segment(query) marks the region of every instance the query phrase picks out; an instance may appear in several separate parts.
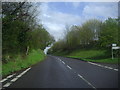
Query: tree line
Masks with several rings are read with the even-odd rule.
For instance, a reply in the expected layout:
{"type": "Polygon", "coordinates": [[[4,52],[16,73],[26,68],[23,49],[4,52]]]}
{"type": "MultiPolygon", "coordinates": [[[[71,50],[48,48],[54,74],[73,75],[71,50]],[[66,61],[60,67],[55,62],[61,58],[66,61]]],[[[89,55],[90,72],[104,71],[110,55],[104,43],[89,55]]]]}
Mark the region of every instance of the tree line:
{"type": "Polygon", "coordinates": [[[101,21],[97,19],[92,19],[88,20],[81,25],[73,25],[70,27],[66,26],[65,32],[65,36],[64,39],[59,40],[55,43],[54,44],[50,50],[49,49],[49,53],[54,53],[59,51],[62,52],[66,52],[64,51],[68,52],[78,49],[105,49],[109,51],[110,49],[111,51],[111,44],[114,43],[118,45],[116,46],[120,46],[120,41],[118,39],[118,35],[120,35],[120,32],[118,31],[120,28],[119,23],[119,19],[113,18],[108,18],[107,20],[103,21],[101,21]]]}
{"type": "Polygon", "coordinates": [[[33,3],[29,2],[2,2],[2,35],[2,52],[3,62],[6,62],[6,56],[10,58],[14,57],[15,54],[20,54],[25,55],[29,54],[27,53],[33,49],[42,49],[42,50],[51,43],[54,42],[54,38],[49,34],[43,26],[42,24],[38,24],[37,17],[37,5],[33,3]]]}

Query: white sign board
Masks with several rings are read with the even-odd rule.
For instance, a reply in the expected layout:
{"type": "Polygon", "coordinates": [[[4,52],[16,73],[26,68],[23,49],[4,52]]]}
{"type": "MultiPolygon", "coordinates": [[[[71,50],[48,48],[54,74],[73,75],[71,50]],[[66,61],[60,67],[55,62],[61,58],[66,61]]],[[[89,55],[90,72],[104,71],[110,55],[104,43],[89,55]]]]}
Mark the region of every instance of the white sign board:
{"type": "Polygon", "coordinates": [[[120,49],[120,47],[112,47],[112,49],[120,49]]]}
{"type": "Polygon", "coordinates": [[[115,47],[116,45],[117,44],[113,44],[111,45],[115,47]]]}

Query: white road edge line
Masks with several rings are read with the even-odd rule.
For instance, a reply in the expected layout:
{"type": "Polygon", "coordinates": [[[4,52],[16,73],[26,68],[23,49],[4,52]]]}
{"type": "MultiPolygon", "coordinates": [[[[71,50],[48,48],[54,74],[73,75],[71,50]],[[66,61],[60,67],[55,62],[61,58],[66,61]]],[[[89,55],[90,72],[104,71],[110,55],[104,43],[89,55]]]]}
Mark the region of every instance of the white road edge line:
{"type": "Polygon", "coordinates": [[[27,69],[20,74],[21,76],[27,72],[27,71],[31,69],[32,68],[29,68],[27,69]]]}
{"type": "MultiPolygon", "coordinates": [[[[8,83],[3,86],[3,87],[7,87],[11,85],[9,84],[13,84],[11,83],[14,82],[20,77],[32,68],[29,68],[27,69],[17,76],[13,79],[12,78],[11,82],[8,83]]],[[[10,77],[10,76],[9,75],[9,77],[10,77]]]]}
{"type": "Polygon", "coordinates": [[[88,63],[101,67],[114,70],[117,71],[118,71],[118,69],[114,69],[114,68],[102,65],[94,63],[88,61],[88,63]]]}
{"type": "Polygon", "coordinates": [[[18,78],[15,78],[11,80],[11,82],[15,82],[18,78]]]}
{"type": "Polygon", "coordinates": [[[15,75],[16,74],[14,74],[7,76],[7,77],[0,81],[1,83],[7,80],[15,75]]]}
{"type": "Polygon", "coordinates": [[[10,86],[11,83],[8,83],[3,86],[3,87],[7,87],[10,86]]]}
{"type": "Polygon", "coordinates": [[[7,78],[4,79],[0,81],[1,83],[7,80],[7,78]]]}
{"type": "Polygon", "coordinates": [[[113,69],[116,71],[118,71],[118,69],[113,69]]]}
{"type": "Polygon", "coordinates": [[[71,67],[67,65],[68,68],[71,69],[73,69],[71,67]]]}
{"type": "Polygon", "coordinates": [[[11,75],[10,75],[6,78],[10,78],[14,76],[15,74],[11,75]]]}
{"type": "Polygon", "coordinates": [[[15,76],[18,78],[22,76],[22,74],[17,75],[19,76],[15,76]]]}
{"type": "Polygon", "coordinates": [[[79,73],[78,76],[82,79],[89,85],[93,88],[96,89],[93,85],[84,78],[83,79],[83,75],[82,77],[79,73]]]}

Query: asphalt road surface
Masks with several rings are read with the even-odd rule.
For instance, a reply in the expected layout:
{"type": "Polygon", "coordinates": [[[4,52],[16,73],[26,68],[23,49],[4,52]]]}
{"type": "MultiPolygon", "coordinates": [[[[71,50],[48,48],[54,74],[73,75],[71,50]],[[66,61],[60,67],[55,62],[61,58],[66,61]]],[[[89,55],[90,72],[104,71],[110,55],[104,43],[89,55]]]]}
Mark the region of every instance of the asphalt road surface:
{"type": "Polygon", "coordinates": [[[23,75],[16,80],[14,79],[12,83],[6,88],[91,88],[95,89],[100,88],[118,88],[118,71],[115,71],[115,70],[102,67],[95,65],[94,65],[90,63],[75,59],[60,57],[56,56],[52,56],[48,55],[46,59],[43,61],[39,63],[34,66],[23,75]]]}

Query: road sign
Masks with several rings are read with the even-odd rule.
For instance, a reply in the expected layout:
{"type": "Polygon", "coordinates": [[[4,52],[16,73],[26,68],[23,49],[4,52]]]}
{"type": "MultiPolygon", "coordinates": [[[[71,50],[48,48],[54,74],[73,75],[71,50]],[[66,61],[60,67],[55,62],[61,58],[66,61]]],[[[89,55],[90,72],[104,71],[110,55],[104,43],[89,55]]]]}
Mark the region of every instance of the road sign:
{"type": "Polygon", "coordinates": [[[112,50],[111,48],[112,52],[111,50],[112,54],[112,60],[114,58],[113,53],[113,49],[120,49],[120,47],[116,46],[116,44],[112,44],[112,50]]]}
{"type": "Polygon", "coordinates": [[[113,44],[111,45],[115,47],[116,45],[117,44],[113,44]]]}
{"type": "Polygon", "coordinates": [[[112,49],[120,49],[120,47],[112,47],[112,49]]]}

